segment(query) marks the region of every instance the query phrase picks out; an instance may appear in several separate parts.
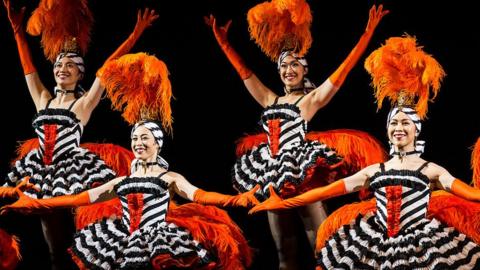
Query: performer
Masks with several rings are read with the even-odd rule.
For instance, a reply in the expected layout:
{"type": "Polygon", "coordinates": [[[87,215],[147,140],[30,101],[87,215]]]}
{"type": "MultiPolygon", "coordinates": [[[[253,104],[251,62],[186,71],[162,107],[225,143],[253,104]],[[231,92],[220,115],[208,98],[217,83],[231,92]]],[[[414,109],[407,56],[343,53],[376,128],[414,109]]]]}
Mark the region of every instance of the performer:
{"type": "MultiPolygon", "coordinates": [[[[352,192],[367,185],[374,194],[376,201],[365,203],[360,207],[352,207],[337,210],[336,218],[343,215],[352,216],[356,208],[366,210],[358,211],[355,218],[342,226],[338,220],[329,222],[338,224],[338,229],[326,242],[320,243],[318,238],[317,246],[324,246],[317,250],[318,269],[390,269],[397,268],[420,269],[477,269],[480,265],[480,246],[470,238],[464,225],[461,233],[440,220],[427,217],[427,208],[435,202],[431,198],[431,188],[436,187],[446,190],[461,198],[473,201],[480,201],[480,190],[471,187],[453,176],[443,167],[420,158],[425,142],[417,140],[421,130],[421,120],[425,117],[431,89],[436,96],[445,72],[437,61],[418,47],[414,38],[407,36],[387,39],[386,44],[371,54],[366,60],[365,67],[372,77],[379,108],[386,97],[390,98],[395,105],[388,115],[387,122],[387,132],[391,148],[392,158],[386,162],[369,166],[353,175],[337,181],[327,186],[315,189],[293,198],[282,200],[275,194],[267,201],[251,210],[251,212],[289,208],[303,205],[352,192]],[[366,211],[372,204],[374,204],[374,211],[366,211]]],[[[475,226],[475,214],[467,216],[459,212],[456,220],[471,219],[475,226]]],[[[462,203],[462,205],[476,205],[474,209],[480,209],[477,203],[462,203]]],[[[323,224],[318,235],[322,235],[323,224]]],[[[470,234],[478,239],[478,235],[470,234]]]]}
{"type": "MultiPolygon", "coordinates": [[[[83,269],[98,268],[106,269],[133,268],[203,268],[242,269],[251,264],[251,251],[239,228],[231,220],[225,212],[214,207],[190,204],[173,207],[169,197],[174,193],[199,203],[226,206],[249,206],[258,203],[254,195],[256,188],[248,193],[235,196],[230,196],[212,192],[206,192],[193,186],[181,175],[168,170],[168,164],[160,155],[164,134],[160,124],[155,121],[141,121],[134,125],[131,135],[132,142],[131,147],[135,157],[131,165],[131,176],[117,178],[99,187],[74,195],[41,200],[34,200],[20,193],[21,199],[12,205],[4,207],[5,212],[11,209],[23,212],[60,207],[78,206],[106,200],[116,197],[120,199],[122,212],[120,218],[109,217],[86,226],[76,234],[74,245],[70,250],[78,266],[83,269]]],[[[123,115],[128,122],[142,115],[155,115],[168,125],[171,121],[170,107],[171,89],[166,66],[162,61],[142,53],[127,55],[105,64],[102,79],[107,87],[107,92],[113,103],[124,110],[123,115]],[[121,106],[127,102],[129,106],[121,106]]]]}
{"type": "MultiPolygon", "coordinates": [[[[305,77],[309,70],[307,62],[304,56],[311,44],[310,26],[312,18],[308,4],[304,1],[273,1],[259,4],[250,10],[247,14],[251,36],[266,54],[277,63],[277,68],[284,87],[284,93],[280,96],[264,85],[256,75],[250,70],[228,42],[227,34],[231,21],[221,28],[212,15],[206,21],[212,27],[216,40],[243,81],[248,91],[264,109],[261,118],[261,123],[268,141],[259,144],[239,157],[232,171],[234,187],[242,192],[248,191],[258,184],[262,187],[257,193],[258,197],[263,200],[269,197],[269,188],[273,189],[285,198],[329,182],[314,181],[312,175],[314,168],[323,164],[324,170],[332,170],[334,165],[339,166],[342,159],[332,148],[319,140],[306,140],[307,123],[311,120],[318,110],[327,105],[342,85],[346,77],[364,52],[378,24],[387,13],[382,6],[371,8],[367,25],[365,31],[352,51],[334,73],[317,88],[305,77]]],[[[292,213],[288,211],[268,212],[269,225],[277,248],[281,269],[296,269],[299,261],[295,254],[297,237],[292,231],[292,213]]],[[[301,216],[310,244],[314,246],[316,230],[327,215],[321,202],[317,202],[302,209],[301,216]]],[[[371,149],[372,155],[381,156],[382,148],[367,134],[362,134],[365,147],[371,149]]],[[[354,132],[343,132],[352,138],[354,132]]]]}
{"type": "MultiPolygon", "coordinates": [[[[56,56],[53,72],[57,84],[53,96],[42,83],[32,61],[22,25],[25,7],[18,12],[14,11],[10,0],[4,2],[14,34],[27,85],[36,108],[37,114],[33,121],[33,126],[39,138],[40,147],[32,150],[23,158],[17,161],[8,176],[7,185],[13,186],[25,176],[30,176],[30,182],[39,189],[29,189],[25,193],[33,198],[47,198],[71,194],[77,194],[97,184],[103,183],[114,178],[115,174],[98,156],[79,146],[84,127],[88,122],[92,112],[99,102],[104,91],[104,87],[97,76],[89,91],[84,92],[78,84],[83,77],[86,70],[76,44],[85,44],[85,33],[89,33],[88,20],[80,16],[75,18],[72,14],[90,14],[86,3],[81,4],[77,1],[66,1],[50,3],[51,7],[46,9],[47,1],[42,1],[29,22],[29,26],[33,25],[41,19],[43,30],[42,45],[48,53],[47,58],[54,52],[56,56]],[[80,29],[70,29],[58,25],[79,26],[80,29]],[[48,17],[52,20],[68,18],[68,21],[47,21],[48,17]],[[74,13],[66,12],[66,10],[76,10],[74,13]]],[[[73,233],[73,224],[69,211],[56,211],[41,217],[43,232],[49,248],[53,269],[66,269],[68,256],[65,252],[73,233]]],[[[152,10],[147,9],[143,12],[139,11],[134,31],[127,39],[110,57],[107,61],[119,57],[130,50],[143,32],[159,16],[152,10]]]]}
{"type": "MultiPolygon", "coordinates": [[[[254,193],[256,189],[244,194],[233,196],[204,191],[190,184],[182,175],[168,170],[168,163],[159,155],[163,142],[163,133],[159,123],[147,120],[139,122],[133,127],[131,135],[131,147],[135,157],[131,165],[132,171],[130,176],[117,178],[99,187],[74,195],[38,200],[34,200],[20,192],[20,199],[13,204],[4,207],[3,211],[14,210],[28,213],[35,210],[44,210],[59,207],[75,207],[108,200],[118,196],[122,205],[122,219],[106,219],[90,225],[76,233],[71,252],[77,265],[82,269],[129,269],[134,267],[144,269],[150,268],[161,269],[175,267],[191,269],[193,267],[218,267],[219,263],[215,258],[222,248],[218,246],[209,251],[185,228],[180,227],[170,221],[168,216],[170,196],[174,193],[197,203],[224,206],[237,206],[248,207],[257,203],[254,193]]],[[[244,238],[234,239],[240,235],[240,229],[224,214],[225,220],[220,221],[229,229],[218,232],[218,221],[211,221],[208,217],[200,218],[203,212],[220,211],[198,206],[194,215],[200,217],[197,222],[193,217],[189,222],[198,223],[194,226],[207,226],[211,231],[209,237],[222,238],[223,245],[228,247],[228,243],[241,244],[240,250],[249,250],[244,238]]],[[[249,252],[242,254],[237,249],[237,254],[230,254],[238,263],[248,261],[249,252]]],[[[201,239],[207,243],[211,240],[201,239]]]]}

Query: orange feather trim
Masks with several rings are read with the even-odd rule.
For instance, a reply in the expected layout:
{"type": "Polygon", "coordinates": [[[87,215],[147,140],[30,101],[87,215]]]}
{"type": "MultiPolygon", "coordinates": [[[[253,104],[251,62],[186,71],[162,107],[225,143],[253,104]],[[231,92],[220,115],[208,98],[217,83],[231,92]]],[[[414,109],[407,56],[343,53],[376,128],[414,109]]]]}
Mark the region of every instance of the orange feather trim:
{"type": "Polygon", "coordinates": [[[415,38],[407,35],[403,37],[393,37],[388,39],[384,45],[370,54],[365,61],[365,68],[372,78],[372,82],[374,89],[374,93],[377,103],[378,109],[382,108],[383,100],[388,97],[393,105],[398,102],[400,95],[408,103],[407,106],[413,106],[422,120],[426,115],[428,108],[428,100],[433,101],[439,91],[441,82],[445,75],[443,68],[432,56],[424,52],[420,46],[418,46],[415,38]],[[432,97],[429,96],[432,91],[432,97]]]}
{"type": "MultiPolygon", "coordinates": [[[[134,157],[133,153],[125,148],[117,145],[112,144],[90,143],[86,143],[79,145],[88,150],[97,155],[114,171],[120,176],[124,175],[128,175],[130,172],[130,164],[134,157]]],[[[29,152],[35,149],[39,148],[39,143],[38,138],[32,138],[19,143],[19,145],[16,150],[17,156],[13,159],[12,164],[19,160],[26,156],[29,152]]]]}
{"type": "MultiPolygon", "coordinates": [[[[132,152],[120,146],[112,144],[85,143],[80,146],[98,155],[112,170],[116,172],[117,176],[130,175],[130,164],[134,157],[132,152]]],[[[98,221],[104,218],[115,217],[119,217],[122,215],[121,206],[119,199],[113,199],[108,201],[80,207],[76,209],[75,221],[77,230],[79,230],[90,224],[98,221]]]]}
{"type": "Polygon", "coordinates": [[[429,206],[428,214],[429,218],[435,218],[446,224],[450,227],[453,227],[470,238],[478,244],[480,245],[480,203],[467,200],[444,191],[438,191],[433,193],[429,206]]]}
{"type": "Polygon", "coordinates": [[[342,156],[345,164],[352,173],[360,170],[365,167],[376,163],[383,162],[387,159],[387,154],[381,143],[374,137],[366,132],[350,129],[337,129],[333,130],[318,132],[310,132],[306,134],[306,139],[311,141],[315,140],[324,143],[328,146],[335,149],[336,153],[342,156]]]}
{"type": "Polygon", "coordinates": [[[18,243],[18,239],[14,236],[12,236],[5,232],[4,230],[0,229],[0,269],[7,270],[11,270],[15,269],[17,265],[21,258],[20,252],[20,248],[18,243]]]}
{"type": "Polygon", "coordinates": [[[128,54],[114,60],[109,61],[102,67],[103,71],[101,81],[106,87],[107,96],[111,99],[113,109],[123,112],[122,116],[128,123],[132,125],[141,120],[146,118],[151,119],[156,119],[160,118],[163,126],[167,132],[171,132],[172,119],[171,112],[170,101],[172,97],[171,85],[168,77],[169,73],[166,64],[154,56],[150,56],[144,53],[138,53],[134,54],[128,54]]]}
{"type": "Polygon", "coordinates": [[[116,172],[117,176],[122,176],[130,174],[130,164],[134,158],[134,154],[129,150],[123,147],[114,144],[96,143],[83,143],[80,147],[87,149],[93,153],[99,156],[112,170],[116,172]]]}
{"type": "Polygon", "coordinates": [[[474,187],[479,188],[480,188],[480,137],[479,137],[473,148],[471,160],[471,167],[473,171],[473,181],[474,187]]]}
{"type": "Polygon", "coordinates": [[[252,149],[262,143],[266,143],[268,142],[267,135],[264,133],[258,133],[260,134],[247,135],[241,138],[236,141],[236,156],[239,157],[243,155],[248,151],[252,149]]]}
{"type": "Polygon", "coordinates": [[[64,50],[64,45],[66,41],[75,38],[81,55],[85,55],[90,41],[90,34],[93,23],[93,16],[88,7],[88,0],[41,0],[38,7],[34,10],[27,24],[27,32],[35,36],[42,35],[41,42],[46,58],[52,62],[54,62],[58,54],[64,50]]]}
{"type": "Polygon", "coordinates": [[[208,250],[215,252],[219,261],[217,266],[221,269],[245,269],[252,263],[252,251],[240,228],[234,223],[225,211],[213,206],[205,206],[193,203],[189,203],[178,206],[171,204],[167,218],[167,222],[172,222],[181,227],[187,228],[191,233],[194,239],[198,241],[208,250]]]}
{"type": "Polygon", "coordinates": [[[324,247],[327,240],[331,238],[331,236],[337,232],[339,228],[349,223],[353,220],[360,214],[365,215],[376,211],[376,202],[374,198],[370,200],[357,203],[348,204],[338,209],[328,216],[318,229],[317,231],[316,246],[316,254],[324,247]]]}
{"type": "Polygon", "coordinates": [[[281,52],[287,49],[292,50],[302,56],[306,54],[311,45],[312,41],[310,30],[312,19],[310,8],[305,0],[273,0],[270,2],[265,2],[257,5],[249,10],[247,16],[249,27],[250,36],[267,56],[274,61],[276,61],[281,52]]]}
{"type": "Polygon", "coordinates": [[[11,163],[13,166],[15,162],[25,157],[28,153],[34,149],[40,148],[39,147],[39,142],[38,138],[34,138],[23,141],[19,141],[18,144],[16,151],[17,156],[11,161],[11,163]]]}
{"type": "Polygon", "coordinates": [[[117,198],[110,200],[106,201],[76,208],[75,215],[75,225],[77,230],[81,230],[88,225],[101,220],[105,218],[120,218],[122,215],[122,207],[119,199],[117,198]]]}

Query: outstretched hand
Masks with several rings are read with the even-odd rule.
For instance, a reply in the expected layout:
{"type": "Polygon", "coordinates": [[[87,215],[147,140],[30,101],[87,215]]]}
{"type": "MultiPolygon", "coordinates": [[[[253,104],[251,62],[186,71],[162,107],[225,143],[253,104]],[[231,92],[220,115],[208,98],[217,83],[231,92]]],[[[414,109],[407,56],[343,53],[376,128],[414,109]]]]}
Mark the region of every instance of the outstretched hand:
{"type": "Polygon", "coordinates": [[[207,25],[211,27],[218,42],[221,44],[228,42],[227,33],[228,35],[228,30],[233,20],[229,20],[225,25],[220,27],[217,25],[216,18],[211,14],[210,13],[209,17],[205,16],[204,20],[207,25]]]}
{"type": "Polygon", "coordinates": [[[275,191],[272,185],[269,188],[270,195],[268,199],[252,208],[248,213],[253,214],[261,211],[272,210],[284,209],[283,204],[284,201],[282,199],[275,191]]]}
{"type": "Polygon", "coordinates": [[[136,23],[134,32],[138,34],[141,34],[147,27],[151,26],[153,22],[159,18],[159,17],[158,13],[157,15],[154,9],[144,8],[146,9],[142,12],[140,9],[137,14],[137,21],[136,23]]]}
{"type": "Polygon", "coordinates": [[[24,195],[23,194],[24,191],[34,189],[32,190],[40,191],[40,189],[33,184],[29,182],[30,177],[25,177],[21,182],[21,183],[17,185],[14,189],[14,191],[19,198],[20,198],[20,194],[24,195]]]}
{"type": "Polygon", "coordinates": [[[11,4],[11,0],[3,0],[4,6],[5,6],[7,10],[7,14],[11,25],[13,29],[14,33],[16,33],[21,29],[25,11],[26,7],[22,7],[20,11],[19,12],[15,12],[11,4]]]}
{"type": "Polygon", "coordinates": [[[223,207],[231,206],[244,207],[248,208],[256,205],[260,203],[259,202],[255,196],[256,191],[261,187],[258,185],[254,187],[254,188],[247,192],[234,196],[224,203],[223,207]]]}
{"type": "Polygon", "coordinates": [[[385,15],[389,13],[389,10],[383,10],[383,5],[379,5],[378,8],[374,5],[370,8],[369,15],[369,19],[366,27],[365,32],[369,33],[373,33],[373,32],[381,20],[385,15]]]}

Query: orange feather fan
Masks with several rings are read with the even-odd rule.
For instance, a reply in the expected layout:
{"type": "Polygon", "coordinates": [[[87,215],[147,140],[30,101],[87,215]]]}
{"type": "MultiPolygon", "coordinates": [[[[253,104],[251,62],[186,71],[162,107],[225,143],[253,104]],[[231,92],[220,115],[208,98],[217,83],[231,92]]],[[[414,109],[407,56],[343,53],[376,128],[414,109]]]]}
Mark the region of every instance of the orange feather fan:
{"type": "Polygon", "coordinates": [[[88,7],[88,0],[41,0],[38,7],[34,10],[27,24],[27,32],[35,36],[42,35],[41,42],[46,58],[52,62],[54,62],[58,54],[63,51],[65,42],[75,38],[78,46],[79,53],[83,55],[86,53],[90,39],[90,33],[93,22],[93,16],[88,7]]]}
{"type": "Polygon", "coordinates": [[[171,132],[172,119],[171,114],[170,100],[172,96],[170,81],[168,77],[169,73],[165,63],[153,56],[150,56],[144,53],[137,53],[135,54],[128,54],[114,60],[109,61],[102,67],[103,71],[101,78],[102,83],[106,86],[106,91],[108,96],[112,102],[112,107],[116,110],[123,111],[122,117],[130,124],[134,124],[144,118],[153,119],[160,119],[164,128],[167,132],[171,132]]]}
{"type": "Polygon", "coordinates": [[[254,39],[257,44],[268,57],[275,61],[283,50],[292,50],[302,56],[306,54],[311,45],[312,41],[310,30],[312,19],[310,8],[305,0],[273,0],[270,2],[265,2],[257,5],[248,11],[247,18],[251,38],[254,39]]]}
{"type": "Polygon", "coordinates": [[[20,248],[18,244],[18,239],[14,236],[12,236],[5,232],[4,230],[0,229],[0,269],[7,270],[11,270],[16,269],[16,267],[21,258],[20,252],[20,248]]]}
{"type": "Polygon", "coordinates": [[[415,38],[407,35],[403,37],[393,37],[388,39],[384,45],[370,54],[365,61],[365,68],[372,78],[372,83],[375,89],[374,94],[378,102],[378,109],[382,107],[383,100],[388,97],[393,105],[398,102],[400,97],[410,104],[405,105],[413,106],[420,118],[422,119],[426,116],[428,103],[429,99],[433,100],[439,91],[440,85],[445,73],[440,64],[430,55],[424,52],[420,46],[418,46],[415,38]],[[433,95],[430,99],[430,90],[433,95]]]}
{"type": "Polygon", "coordinates": [[[480,188],[480,137],[479,137],[476,142],[472,152],[471,162],[471,166],[473,171],[473,181],[474,187],[479,188],[480,188]]]}
{"type": "Polygon", "coordinates": [[[193,238],[198,241],[209,250],[215,250],[215,254],[218,259],[218,263],[214,269],[245,269],[252,264],[253,253],[241,230],[229,216],[227,212],[214,206],[205,206],[194,203],[185,204],[178,206],[171,200],[167,216],[167,221],[175,223],[178,226],[183,227],[189,230],[193,238]]]}

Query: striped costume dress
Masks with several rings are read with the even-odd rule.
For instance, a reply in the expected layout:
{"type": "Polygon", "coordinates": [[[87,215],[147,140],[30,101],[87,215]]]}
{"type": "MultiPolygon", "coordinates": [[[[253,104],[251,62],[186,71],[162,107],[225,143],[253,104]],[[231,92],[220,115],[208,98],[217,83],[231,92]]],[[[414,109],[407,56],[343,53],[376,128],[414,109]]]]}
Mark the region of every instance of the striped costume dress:
{"type": "Polygon", "coordinates": [[[74,244],[70,251],[80,268],[105,270],[112,269],[143,269],[177,267],[190,267],[198,265],[208,265],[210,259],[205,249],[197,241],[193,239],[189,231],[172,223],[166,222],[166,217],[170,199],[168,184],[161,179],[162,174],[157,177],[127,177],[115,186],[115,191],[121,202],[122,208],[122,219],[104,219],[96,223],[91,224],[75,234],[74,244]]]}
{"type": "Polygon", "coordinates": [[[80,139],[83,131],[83,127],[80,121],[71,110],[77,99],[70,105],[68,109],[56,108],[49,108],[50,100],[45,109],[39,111],[33,121],[33,127],[38,136],[40,147],[31,151],[24,157],[16,162],[12,170],[8,175],[7,185],[13,186],[25,176],[30,176],[30,183],[35,184],[41,191],[37,191],[32,188],[24,193],[34,198],[47,198],[65,195],[77,194],[92,187],[93,184],[100,184],[112,179],[115,177],[115,173],[96,155],[87,150],[80,147],[80,139]]]}
{"type": "Polygon", "coordinates": [[[426,217],[431,194],[429,178],[420,171],[429,163],[425,162],[418,170],[397,170],[393,169],[385,170],[384,164],[380,164],[380,171],[373,175],[370,180],[370,187],[374,193],[376,200],[376,214],[359,216],[349,224],[342,227],[326,242],[324,247],[317,254],[317,264],[324,269],[480,269],[480,247],[465,235],[435,219],[430,219],[426,217]]]}
{"type": "Polygon", "coordinates": [[[304,96],[302,96],[293,104],[278,104],[278,96],[272,105],[266,107],[262,114],[260,123],[268,138],[268,143],[263,143],[254,148],[238,158],[232,170],[233,186],[241,192],[249,191],[258,184],[262,186],[256,195],[261,199],[265,199],[269,197],[268,187],[272,185],[276,192],[282,195],[282,189],[287,186],[290,188],[300,186],[306,180],[307,170],[312,168],[321,162],[325,162],[330,165],[340,162],[341,158],[331,149],[326,145],[317,141],[306,141],[305,136],[307,129],[307,123],[301,116],[299,107],[297,105],[304,96]]]}

